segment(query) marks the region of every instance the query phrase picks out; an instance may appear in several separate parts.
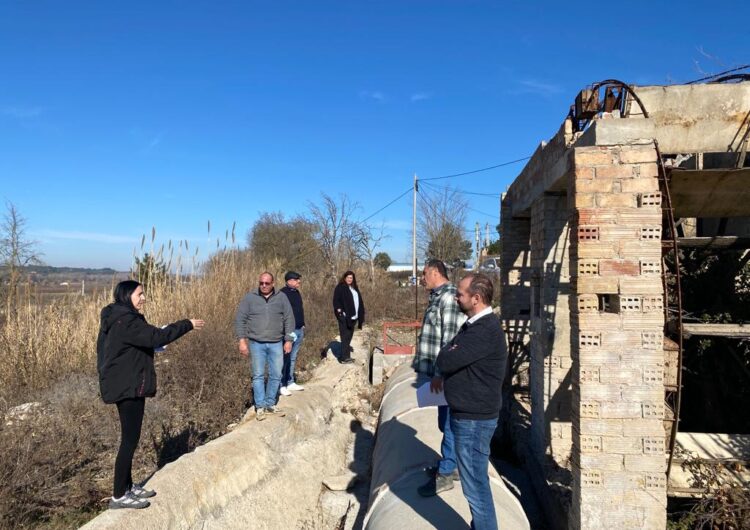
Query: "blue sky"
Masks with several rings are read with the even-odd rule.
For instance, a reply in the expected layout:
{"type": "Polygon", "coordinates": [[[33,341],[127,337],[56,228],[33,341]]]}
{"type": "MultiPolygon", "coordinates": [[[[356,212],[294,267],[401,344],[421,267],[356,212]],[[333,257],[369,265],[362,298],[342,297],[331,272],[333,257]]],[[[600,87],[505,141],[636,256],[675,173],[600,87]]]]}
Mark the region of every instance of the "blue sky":
{"type": "MultiPolygon", "coordinates": [[[[158,241],[186,239],[207,253],[206,221],[211,220],[214,238],[236,222],[240,243],[260,212],[306,213],[308,201],[319,201],[321,191],[337,197],[341,192],[360,205],[358,217],[365,218],[410,187],[414,173],[427,178],[473,170],[528,156],[557,130],[578,90],[595,81],[611,77],[638,84],[683,82],[750,62],[749,3],[637,2],[589,7],[557,2],[440,1],[112,2],[0,2],[0,177],[3,200],[12,201],[28,220],[28,230],[51,265],[128,268],[134,248],[155,225],[158,241]]],[[[383,247],[398,261],[410,259],[411,196],[406,196],[370,220],[391,235],[383,247]]],[[[501,193],[523,167],[522,163],[469,176],[433,182],[475,192],[501,193]]],[[[497,223],[498,198],[472,195],[467,227],[497,223]]]]}

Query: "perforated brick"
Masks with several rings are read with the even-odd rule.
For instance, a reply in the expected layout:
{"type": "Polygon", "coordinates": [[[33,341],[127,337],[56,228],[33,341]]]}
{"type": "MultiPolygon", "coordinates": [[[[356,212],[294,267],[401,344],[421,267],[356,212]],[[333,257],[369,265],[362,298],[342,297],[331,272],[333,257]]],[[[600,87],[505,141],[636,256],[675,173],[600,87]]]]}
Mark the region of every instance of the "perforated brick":
{"type": "Polygon", "coordinates": [[[602,441],[601,437],[597,436],[580,436],[580,451],[586,453],[590,453],[601,452],[602,448],[602,441]]]}
{"type": "Polygon", "coordinates": [[[640,271],[641,275],[660,275],[662,271],[661,266],[661,261],[655,260],[640,260],[640,271]]]}
{"type": "Polygon", "coordinates": [[[580,411],[579,413],[581,418],[598,418],[601,416],[600,407],[600,403],[592,401],[580,401],[580,411]]]}
{"type": "Polygon", "coordinates": [[[649,296],[647,297],[643,297],[642,304],[643,310],[644,312],[653,311],[663,311],[663,300],[662,296],[649,296]]]}
{"type": "Polygon", "coordinates": [[[582,368],[579,372],[579,382],[599,382],[600,378],[600,372],[599,368],[582,368]]]}
{"type": "Polygon", "coordinates": [[[578,241],[595,241],[599,240],[599,228],[592,226],[579,226],[578,231],[578,241]]]}
{"type": "Polygon", "coordinates": [[[654,490],[664,490],[667,485],[666,476],[662,473],[644,473],[644,483],[645,489],[654,490]]]}
{"type": "Polygon", "coordinates": [[[598,487],[602,485],[602,476],[601,471],[597,470],[581,470],[581,486],[586,487],[598,487]]]}
{"type": "Polygon", "coordinates": [[[601,333],[580,333],[579,336],[579,346],[582,348],[596,348],[601,346],[601,333]]]}
{"type": "Polygon", "coordinates": [[[640,239],[645,241],[656,240],[661,240],[661,227],[655,227],[640,227],[640,239]]]}
{"type": "Polygon", "coordinates": [[[653,438],[647,437],[643,439],[643,453],[648,455],[657,454],[663,454],[665,451],[665,442],[664,438],[658,438],[660,437],[653,438]]]}
{"type": "Polygon", "coordinates": [[[581,295],[578,295],[577,300],[578,304],[578,311],[581,312],[593,313],[598,312],[599,308],[599,303],[598,296],[594,294],[585,294],[581,295]]]}
{"type": "Polygon", "coordinates": [[[589,260],[583,259],[578,261],[578,266],[577,268],[579,276],[599,275],[599,264],[598,260],[589,260]]]}
{"type": "Polygon", "coordinates": [[[650,192],[648,193],[640,193],[638,196],[638,207],[660,207],[662,203],[662,196],[660,192],[650,192]]]}
{"type": "Polygon", "coordinates": [[[663,333],[659,332],[642,332],[642,346],[644,349],[659,350],[663,348],[663,333]]]}
{"type": "Polygon", "coordinates": [[[651,419],[655,418],[662,419],[664,418],[664,402],[643,402],[642,405],[642,414],[643,418],[647,419],[651,419]]]}
{"type": "Polygon", "coordinates": [[[614,311],[619,313],[636,312],[641,312],[642,308],[642,298],[638,296],[621,296],[623,295],[614,297],[614,311]]]}
{"type": "Polygon", "coordinates": [[[645,367],[643,370],[643,383],[650,383],[659,384],[664,382],[664,366],[654,366],[652,367],[645,367]]]}

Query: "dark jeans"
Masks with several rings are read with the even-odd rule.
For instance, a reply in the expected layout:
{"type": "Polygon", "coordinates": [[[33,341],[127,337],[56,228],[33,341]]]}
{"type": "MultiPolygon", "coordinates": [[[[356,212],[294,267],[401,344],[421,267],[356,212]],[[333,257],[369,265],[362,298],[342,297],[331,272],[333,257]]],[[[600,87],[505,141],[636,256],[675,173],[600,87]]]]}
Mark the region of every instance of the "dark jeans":
{"type": "Polygon", "coordinates": [[[353,327],[349,328],[346,321],[342,319],[338,319],[338,325],[340,334],[341,342],[341,353],[340,360],[344,360],[350,358],[351,354],[350,348],[350,344],[354,333],[354,328],[355,322],[350,323],[353,327]]]}
{"type": "Polygon", "coordinates": [[[145,398],[133,398],[116,402],[121,426],[121,441],[115,463],[113,497],[118,498],[123,496],[131,487],[133,483],[132,476],[132,463],[134,454],[140,438],[145,405],[145,398]]]}
{"type": "Polygon", "coordinates": [[[462,489],[469,504],[472,517],[471,530],[498,530],[497,522],[488,473],[488,466],[490,450],[490,442],[496,428],[499,419],[479,420],[458,419],[451,414],[450,424],[454,437],[457,460],[462,489]]]}

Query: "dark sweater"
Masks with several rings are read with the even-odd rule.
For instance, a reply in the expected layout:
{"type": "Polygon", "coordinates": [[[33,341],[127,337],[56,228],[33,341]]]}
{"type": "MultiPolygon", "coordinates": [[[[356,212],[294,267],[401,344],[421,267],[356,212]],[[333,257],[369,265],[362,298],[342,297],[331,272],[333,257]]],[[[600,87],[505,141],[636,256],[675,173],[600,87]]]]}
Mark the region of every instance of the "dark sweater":
{"type": "Polygon", "coordinates": [[[480,318],[472,324],[465,324],[451,342],[441,349],[437,358],[437,365],[444,378],[444,391],[452,415],[459,419],[483,420],[497,418],[502,404],[501,388],[505,374],[508,355],[504,333],[496,315],[490,314],[480,318]]]}
{"type": "Polygon", "coordinates": [[[299,329],[305,326],[304,317],[304,311],[302,298],[299,291],[288,286],[284,286],[281,290],[287,297],[292,307],[295,323],[295,328],[299,329]]]}

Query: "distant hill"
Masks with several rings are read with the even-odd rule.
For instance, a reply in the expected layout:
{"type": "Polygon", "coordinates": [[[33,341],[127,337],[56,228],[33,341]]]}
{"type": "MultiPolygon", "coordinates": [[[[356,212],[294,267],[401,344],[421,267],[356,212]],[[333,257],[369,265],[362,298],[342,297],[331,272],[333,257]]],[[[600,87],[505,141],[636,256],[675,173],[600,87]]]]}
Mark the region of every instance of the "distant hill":
{"type": "MultiPolygon", "coordinates": [[[[117,271],[111,268],[93,268],[71,267],[57,267],[45,265],[34,265],[21,268],[23,277],[31,276],[37,281],[42,281],[46,280],[59,281],[102,280],[109,281],[113,278],[120,279],[125,279],[130,276],[128,271],[117,271]]],[[[0,277],[7,277],[7,271],[6,267],[0,267],[0,277]]]]}

